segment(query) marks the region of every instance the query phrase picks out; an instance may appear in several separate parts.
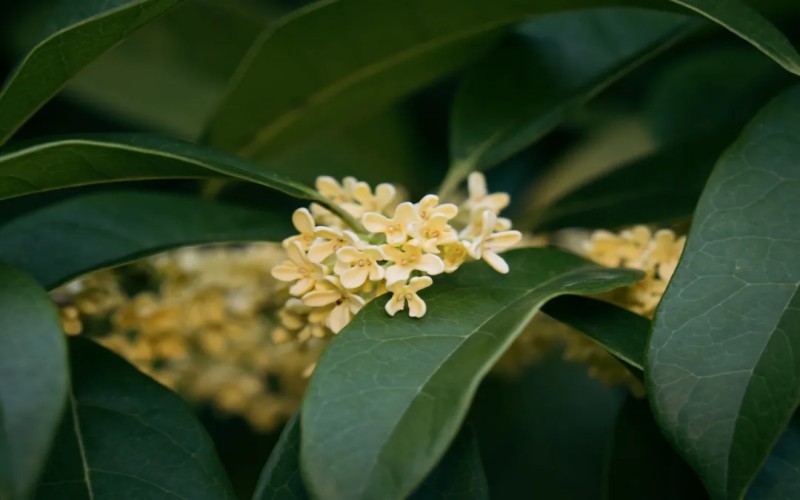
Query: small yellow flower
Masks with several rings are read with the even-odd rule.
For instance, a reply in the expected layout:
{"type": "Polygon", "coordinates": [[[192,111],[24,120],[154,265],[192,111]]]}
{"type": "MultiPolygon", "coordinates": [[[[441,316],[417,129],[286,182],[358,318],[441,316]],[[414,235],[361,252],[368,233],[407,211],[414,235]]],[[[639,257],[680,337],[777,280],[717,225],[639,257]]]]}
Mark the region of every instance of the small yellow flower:
{"type": "Polygon", "coordinates": [[[282,242],[285,249],[292,243],[296,241],[300,243],[303,250],[307,250],[312,245],[316,238],[314,233],[315,227],[315,223],[314,218],[307,208],[299,208],[293,213],[292,220],[294,226],[300,234],[287,238],[282,242]]]}
{"type": "Polygon", "coordinates": [[[355,246],[359,240],[357,236],[352,232],[348,230],[340,230],[324,226],[320,226],[315,229],[315,234],[318,239],[308,250],[308,257],[311,262],[320,263],[324,261],[338,250],[346,246],[355,246]]]}
{"type": "Polygon", "coordinates": [[[368,246],[361,249],[357,249],[353,247],[345,247],[338,250],[336,254],[337,260],[334,266],[334,272],[338,275],[343,286],[349,289],[354,289],[363,285],[367,280],[376,281],[383,279],[385,272],[384,268],[380,266],[379,261],[384,260],[383,253],[379,247],[375,246],[368,246]]]}
{"type": "Polygon", "coordinates": [[[386,269],[386,284],[388,288],[400,281],[404,282],[408,279],[411,273],[416,270],[424,272],[430,275],[436,275],[444,272],[444,264],[441,258],[433,254],[423,252],[420,246],[410,243],[406,243],[402,245],[402,250],[396,248],[389,245],[384,245],[383,250],[387,260],[395,263],[386,269]]]}
{"type": "Polygon", "coordinates": [[[449,225],[446,215],[437,214],[424,221],[412,223],[410,226],[409,231],[412,237],[411,243],[420,245],[425,252],[439,254],[438,246],[442,246],[458,241],[458,236],[454,229],[449,225]]]}
{"type": "Polygon", "coordinates": [[[434,216],[439,215],[444,216],[447,221],[457,216],[458,212],[458,207],[452,203],[439,204],[439,197],[433,194],[429,194],[422,198],[416,205],[417,211],[419,215],[423,220],[427,220],[434,216]]]}
{"type": "Polygon", "coordinates": [[[503,258],[497,254],[515,245],[521,240],[522,236],[519,231],[509,231],[493,232],[496,225],[496,216],[491,210],[484,210],[482,214],[483,221],[481,234],[472,242],[468,244],[468,249],[471,256],[476,259],[482,259],[486,262],[494,269],[503,274],[508,273],[509,269],[508,265],[503,258]]]}
{"type": "Polygon", "coordinates": [[[417,221],[419,217],[413,204],[409,202],[404,202],[397,206],[391,219],[383,215],[376,212],[368,212],[363,215],[362,222],[365,228],[372,233],[382,233],[386,235],[387,243],[394,246],[401,245],[407,240],[409,225],[417,221]]]}
{"type": "Polygon", "coordinates": [[[316,180],[315,186],[318,192],[324,197],[338,204],[342,204],[352,201],[352,197],[353,191],[357,183],[356,179],[352,177],[345,177],[341,185],[337,180],[329,176],[319,176],[316,180]]]}
{"type": "Polygon", "coordinates": [[[327,272],[327,268],[315,263],[311,262],[297,241],[286,248],[289,259],[274,267],[271,272],[273,277],[279,280],[288,282],[297,281],[289,290],[292,295],[299,296],[304,294],[313,288],[317,282],[323,280],[327,272]]]}
{"type": "Polygon", "coordinates": [[[396,188],[392,185],[387,183],[383,183],[376,186],[374,193],[366,182],[358,182],[353,189],[352,194],[353,199],[359,203],[360,213],[354,216],[359,217],[366,212],[373,212],[384,213],[394,200],[397,193],[396,188]]]}
{"type": "Polygon", "coordinates": [[[303,295],[303,303],[315,309],[308,318],[314,322],[323,322],[333,333],[337,333],[347,325],[355,314],[364,306],[365,300],[342,286],[339,280],[333,277],[328,277],[327,279],[318,283],[315,290],[303,295]]]}
{"type": "Polygon", "coordinates": [[[465,261],[468,255],[468,249],[466,244],[460,240],[453,243],[445,246],[444,245],[441,255],[445,267],[444,268],[445,272],[451,273],[458,269],[465,261]]]}
{"type": "Polygon", "coordinates": [[[497,193],[489,194],[487,188],[485,176],[479,172],[472,172],[468,178],[468,184],[469,198],[467,202],[468,207],[473,211],[488,209],[497,214],[509,205],[510,201],[510,196],[506,193],[497,193]]]}
{"type": "Polygon", "coordinates": [[[408,304],[410,317],[421,318],[426,312],[426,304],[417,294],[417,292],[430,286],[434,281],[428,276],[413,277],[408,284],[404,281],[398,282],[389,287],[389,291],[393,293],[392,297],[387,303],[385,307],[386,312],[391,316],[404,309],[407,302],[408,304]]]}

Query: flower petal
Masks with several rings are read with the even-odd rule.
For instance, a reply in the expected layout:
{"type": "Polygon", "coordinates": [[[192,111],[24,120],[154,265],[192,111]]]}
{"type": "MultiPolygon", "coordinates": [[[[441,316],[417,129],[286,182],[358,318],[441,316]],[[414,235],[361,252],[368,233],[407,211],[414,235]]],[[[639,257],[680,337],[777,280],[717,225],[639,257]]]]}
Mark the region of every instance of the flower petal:
{"type": "Polygon", "coordinates": [[[293,214],[292,219],[294,227],[301,233],[312,233],[315,227],[315,223],[312,214],[305,208],[298,208],[293,214]]]}
{"type": "Polygon", "coordinates": [[[297,266],[289,261],[285,261],[285,263],[272,268],[271,273],[273,277],[281,281],[292,281],[299,279],[303,276],[300,272],[298,266],[297,266]]]}
{"type": "Polygon", "coordinates": [[[321,263],[333,253],[335,244],[330,241],[317,241],[308,249],[308,260],[314,263],[321,263]]]}
{"type": "Polygon", "coordinates": [[[350,310],[346,304],[342,304],[335,307],[331,312],[327,319],[326,323],[333,333],[337,333],[340,331],[350,322],[351,316],[350,310]]]}
{"type": "Polygon", "coordinates": [[[376,212],[367,212],[362,216],[361,221],[365,228],[372,233],[383,233],[388,225],[390,224],[390,219],[376,212]]]}
{"type": "Polygon", "coordinates": [[[496,253],[492,251],[487,250],[484,251],[482,256],[483,260],[487,262],[493,269],[500,273],[505,274],[509,272],[509,267],[506,261],[500,256],[496,253]]]}
{"type": "Polygon", "coordinates": [[[426,304],[418,295],[414,294],[408,299],[409,311],[409,316],[412,317],[419,318],[425,315],[426,311],[426,304]]]}
{"type": "Polygon", "coordinates": [[[386,269],[385,275],[386,279],[386,283],[387,287],[391,289],[393,285],[399,282],[405,283],[409,276],[411,271],[412,270],[408,267],[396,265],[393,265],[386,269]]]}
{"type": "Polygon", "coordinates": [[[369,272],[368,268],[356,266],[351,268],[340,276],[340,282],[345,288],[354,289],[362,286],[367,279],[369,272]]]}
{"type": "Polygon", "coordinates": [[[515,245],[521,240],[522,234],[518,231],[513,230],[511,231],[505,231],[492,234],[486,243],[486,248],[496,251],[506,249],[515,245]]]}
{"type": "Polygon", "coordinates": [[[314,287],[315,283],[313,279],[309,278],[305,278],[300,280],[291,287],[289,291],[292,295],[296,296],[300,296],[308,292],[314,287]]]}
{"type": "Polygon", "coordinates": [[[420,276],[411,279],[408,285],[408,290],[415,293],[419,291],[432,285],[433,281],[429,276],[420,276]]]}
{"type": "Polygon", "coordinates": [[[405,306],[405,301],[402,295],[398,294],[394,294],[390,300],[387,303],[385,307],[386,312],[391,316],[393,316],[399,311],[403,310],[405,306]]]}
{"type": "Polygon", "coordinates": [[[427,273],[431,275],[436,275],[442,273],[444,270],[444,264],[441,258],[435,255],[431,254],[424,254],[419,260],[418,264],[416,265],[416,269],[427,273]]]}
{"type": "Polygon", "coordinates": [[[337,290],[315,290],[317,291],[312,291],[306,294],[302,297],[303,303],[312,307],[323,307],[335,303],[341,297],[341,293],[337,290]]]}

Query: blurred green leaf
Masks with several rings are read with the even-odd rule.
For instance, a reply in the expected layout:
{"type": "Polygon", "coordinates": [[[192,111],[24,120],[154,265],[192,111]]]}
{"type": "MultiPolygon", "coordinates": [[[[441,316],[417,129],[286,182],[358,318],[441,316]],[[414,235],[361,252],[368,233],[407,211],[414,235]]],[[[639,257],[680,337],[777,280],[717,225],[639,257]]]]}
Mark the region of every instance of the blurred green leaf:
{"type": "MultiPolygon", "coordinates": [[[[481,463],[477,440],[474,431],[470,428],[465,428],[459,434],[441,461],[423,483],[408,499],[413,500],[459,500],[479,500],[488,498],[486,480],[481,463]]],[[[289,421],[264,468],[252,500],[304,500],[308,498],[300,473],[300,459],[299,455],[301,439],[299,413],[289,421]]]]}
{"type": "Polygon", "coordinates": [[[511,38],[490,53],[462,81],[454,102],[451,121],[451,158],[453,163],[450,182],[456,184],[472,170],[491,167],[533,143],[557,126],[572,110],[581,106],[608,86],[650,58],[671,46],[696,27],[697,23],[684,16],[651,11],[630,9],[605,9],[569,13],[543,17],[520,25],[511,38]]]}
{"type": "Polygon", "coordinates": [[[684,254],[657,312],[647,359],[647,381],[657,420],[675,447],[694,468],[713,498],[740,498],[800,403],[800,337],[796,334],[800,324],[800,260],[800,229],[798,225],[800,189],[800,87],[796,87],[776,98],[755,117],[736,143],[721,157],[699,201],[684,254]]]}
{"type": "Polygon", "coordinates": [[[72,198],[20,217],[0,226],[0,260],[30,273],[44,286],[51,289],[71,279],[95,270],[127,262],[173,248],[204,243],[247,241],[280,241],[294,232],[289,215],[223,205],[174,194],[123,191],[98,193],[72,198]]]}
{"type": "Polygon", "coordinates": [[[224,175],[244,180],[272,188],[294,197],[318,202],[341,214],[341,208],[333,206],[313,189],[267,170],[263,166],[217,150],[177,140],[142,134],[105,134],[75,138],[69,138],[22,145],[0,151],[0,200],[50,190],[91,184],[137,180],[216,176],[224,175]]]}
{"type": "Polygon", "coordinates": [[[605,497],[610,500],[675,500],[706,499],[707,495],[699,481],[685,462],[671,449],[658,428],[646,401],[629,396],[621,409],[616,422],[607,464],[607,479],[605,497]]]}
{"type": "Polygon", "coordinates": [[[306,500],[308,497],[301,477],[299,465],[300,460],[299,456],[301,435],[300,431],[299,412],[290,419],[284,428],[260,476],[252,500],[306,500]]]}
{"type": "Polygon", "coordinates": [[[774,447],[772,452],[750,487],[746,498],[756,500],[792,500],[800,489],[800,415],[796,414],[774,447]]]}
{"type": "Polygon", "coordinates": [[[557,295],[598,293],[638,281],[640,274],[634,271],[603,268],[572,255],[552,249],[523,249],[505,254],[512,271],[507,275],[498,274],[483,262],[470,263],[454,274],[437,278],[436,286],[421,293],[429,309],[423,319],[414,319],[401,314],[391,319],[383,309],[386,300],[373,301],[333,340],[319,361],[305,398],[302,417],[303,439],[301,457],[304,476],[316,494],[325,499],[402,498],[417,486],[441,457],[460,426],[479,382],[542,304],[557,295]]]}
{"type": "Polygon", "coordinates": [[[553,318],[579,331],[598,343],[612,354],[637,370],[642,371],[651,322],[646,318],[609,303],[585,297],[575,296],[563,296],[551,300],[542,307],[542,311],[553,318]]]}
{"type": "Polygon", "coordinates": [[[68,371],[66,347],[59,317],[47,293],[29,276],[13,268],[0,264],[0,381],[0,464],[5,481],[0,481],[0,497],[9,500],[28,498],[43,468],[52,442],[62,417],[67,399],[68,383],[68,371]]]}
{"type": "Polygon", "coordinates": [[[208,118],[213,111],[238,63],[266,23],[266,15],[232,0],[187,0],[170,13],[149,24],[87,66],[64,87],[65,95],[93,108],[147,129],[187,139],[199,137],[208,118]]]}
{"type": "Polygon", "coordinates": [[[668,145],[654,153],[620,167],[596,178],[577,188],[547,207],[531,212],[529,224],[538,231],[576,227],[591,228],[610,228],[641,223],[667,222],[689,217],[694,210],[701,192],[719,154],[730,141],[730,134],[718,136],[704,136],[668,145]]]}
{"type": "Polygon", "coordinates": [[[738,0],[671,0],[703,15],[721,25],[753,45],[788,71],[800,77],[800,55],[790,41],[769,21],[746,4],[738,0]]]}
{"type": "Polygon", "coordinates": [[[8,78],[0,94],[0,145],[7,141],[21,125],[59,90],[80,69],[140,27],[177,5],[182,0],[82,0],[77,6],[75,2],[62,2],[52,14],[47,35],[36,44],[8,78]]]}
{"type": "Polygon", "coordinates": [[[38,499],[75,499],[114,500],[122,498],[152,499],[181,498],[218,500],[235,498],[211,441],[189,408],[172,392],[140,372],[121,358],[88,340],[78,338],[70,340],[70,356],[72,368],[72,384],[67,411],[36,495],[38,499]]]}

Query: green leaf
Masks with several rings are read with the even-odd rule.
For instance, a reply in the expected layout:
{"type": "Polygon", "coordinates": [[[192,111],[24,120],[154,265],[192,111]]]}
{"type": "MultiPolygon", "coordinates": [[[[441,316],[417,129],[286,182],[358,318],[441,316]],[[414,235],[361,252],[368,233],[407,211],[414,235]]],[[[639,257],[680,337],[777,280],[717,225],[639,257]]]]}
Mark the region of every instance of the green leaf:
{"type": "Polygon", "coordinates": [[[579,187],[548,206],[531,213],[529,225],[537,230],[553,230],[572,227],[595,228],[609,228],[642,223],[667,222],[689,217],[694,209],[701,192],[719,154],[730,141],[728,133],[711,137],[705,136],[669,145],[650,155],[622,166],[579,187]]]}
{"type": "Polygon", "coordinates": [[[713,498],[740,498],[800,403],[800,338],[797,334],[800,327],[800,260],[800,229],[798,225],[800,188],[800,86],[777,97],[756,116],[735,144],[721,157],[699,201],[683,257],[657,311],[647,359],[647,381],[658,422],[675,447],[694,468],[713,498]]]}
{"type": "Polygon", "coordinates": [[[675,500],[704,499],[708,497],[699,481],[685,462],[671,449],[658,428],[646,401],[629,396],[617,417],[607,464],[607,473],[605,498],[612,500],[675,500]]]}
{"type": "Polygon", "coordinates": [[[790,41],[770,22],[746,4],[737,0],[670,0],[695,11],[721,25],[750,43],[767,55],[788,71],[800,77],[800,55],[790,41]]]}
{"type": "Polygon", "coordinates": [[[555,298],[542,307],[542,311],[553,318],[579,331],[598,343],[612,354],[637,370],[642,372],[651,322],[646,318],[609,303],[594,299],[577,296],[565,296],[555,298]]]}
{"type": "Polygon", "coordinates": [[[310,188],[268,171],[262,166],[213,149],[181,141],[149,135],[135,134],[106,134],[93,136],[51,140],[0,150],[0,200],[45,191],[92,184],[150,179],[205,177],[222,174],[257,183],[299,198],[320,201],[320,196],[310,188]]]}
{"type": "Polygon", "coordinates": [[[137,29],[177,5],[182,0],[82,0],[78,6],[71,2],[61,2],[50,21],[52,28],[30,51],[7,80],[0,94],[0,145],[7,141],[22,124],[46,102],[55,95],[66,82],[83,67],[137,29]]]}
{"type": "Polygon", "coordinates": [[[284,428],[260,476],[252,500],[306,500],[308,496],[301,477],[299,465],[300,438],[299,412],[290,419],[284,428]]]}
{"type": "Polygon", "coordinates": [[[391,319],[383,309],[386,299],[374,300],[333,340],[320,360],[305,397],[302,416],[303,438],[301,457],[304,476],[316,495],[325,499],[401,498],[409,494],[434,466],[456,434],[479,382],[543,302],[559,295],[597,293],[635,282],[641,277],[636,271],[602,268],[570,254],[551,249],[523,249],[505,255],[512,271],[507,275],[499,275],[483,262],[469,264],[454,274],[436,278],[436,285],[421,293],[429,309],[423,319],[414,319],[401,314],[391,319]]]}
{"type": "Polygon", "coordinates": [[[22,216],[0,226],[0,260],[24,270],[32,275],[44,286],[51,289],[71,279],[95,270],[127,262],[173,248],[204,243],[247,241],[278,241],[294,233],[289,216],[209,202],[175,194],[121,191],[98,193],[73,198],[22,216]]]}
{"type": "Polygon", "coordinates": [[[698,24],[684,16],[643,10],[625,9],[606,9],[574,12],[543,17],[520,25],[511,38],[489,54],[462,81],[454,102],[451,120],[452,182],[461,181],[471,170],[488,168],[530,145],[557,126],[571,112],[645,61],[674,44],[698,24]]]}
{"type": "MultiPolygon", "coordinates": [[[[484,472],[481,463],[477,439],[471,428],[465,428],[459,434],[442,460],[424,482],[408,499],[412,500],[457,499],[472,500],[488,499],[488,489],[484,472]]],[[[286,425],[267,462],[260,477],[253,500],[304,500],[308,498],[300,473],[300,448],[301,438],[299,414],[296,414],[286,425]]]]}
{"type": "Polygon", "coordinates": [[[800,489],[800,415],[796,414],[775,446],[772,452],[750,488],[748,492],[747,498],[757,500],[792,500],[800,489]]]}
{"type": "Polygon", "coordinates": [[[72,387],[69,399],[69,408],[63,421],[43,478],[38,487],[36,499],[91,499],[98,500],[128,498],[147,499],[182,498],[218,500],[235,498],[210,438],[187,406],[173,393],[137,370],[122,359],[90,341],[78,338],[71,340],[72,387]]]}
{"type": "Polygon", "coordinates": [[[0,381],[0,464],[4,470],[0,476],[6,476],[0,485],[14,490],[0,490],[0,497],[10,500],[28,498],[42,470],[66,404],[68,387],[68,372],[66,347],[59,317],[47,293],[30,277],[17,270],[0,264],[0,381]]]}

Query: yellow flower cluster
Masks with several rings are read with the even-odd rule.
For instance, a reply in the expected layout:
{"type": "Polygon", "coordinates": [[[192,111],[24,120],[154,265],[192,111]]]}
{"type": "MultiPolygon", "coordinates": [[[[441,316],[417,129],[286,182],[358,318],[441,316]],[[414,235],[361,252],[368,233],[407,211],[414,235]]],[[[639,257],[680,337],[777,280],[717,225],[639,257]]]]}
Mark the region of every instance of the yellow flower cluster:
{"type": "Polygon", "coordinates": [[[373,189],[366,183],[347,176],[341,183],[328,176],[317,178],[316,188],[325,197],[358,221],[363,227],[349,227],[331,212],[316,204],[295,211],[292,221],[298,233],[282,242],[289,258],[271,270],[275,278],[292,284],[288,292],[298,299],[289,301],[281,314],[289,320],[282,323],[289,330],[311,329],[311,336],[323,326],[337,334],[367,302],[385,293],[392,293],[384,309],[391,316],[408,307],[409,316],[419,318],[426,314],[426,304],[417,292],[432,285],[432,276],[452,272],[468,259],[482,259],[498,272],[508,273],[508,265],[499,253],[517,244],[522,234],[511,229],[511,221],[498,215],[509,203],[509,195],[505,193],[488,194],[484,175],[474,172],[468,179],[469,198],[460,206],[450,203],[442,203],[437,195],[427,195],[416,203],[400,200],[395,187],[390,184],[380,184],[373,189]]]}

